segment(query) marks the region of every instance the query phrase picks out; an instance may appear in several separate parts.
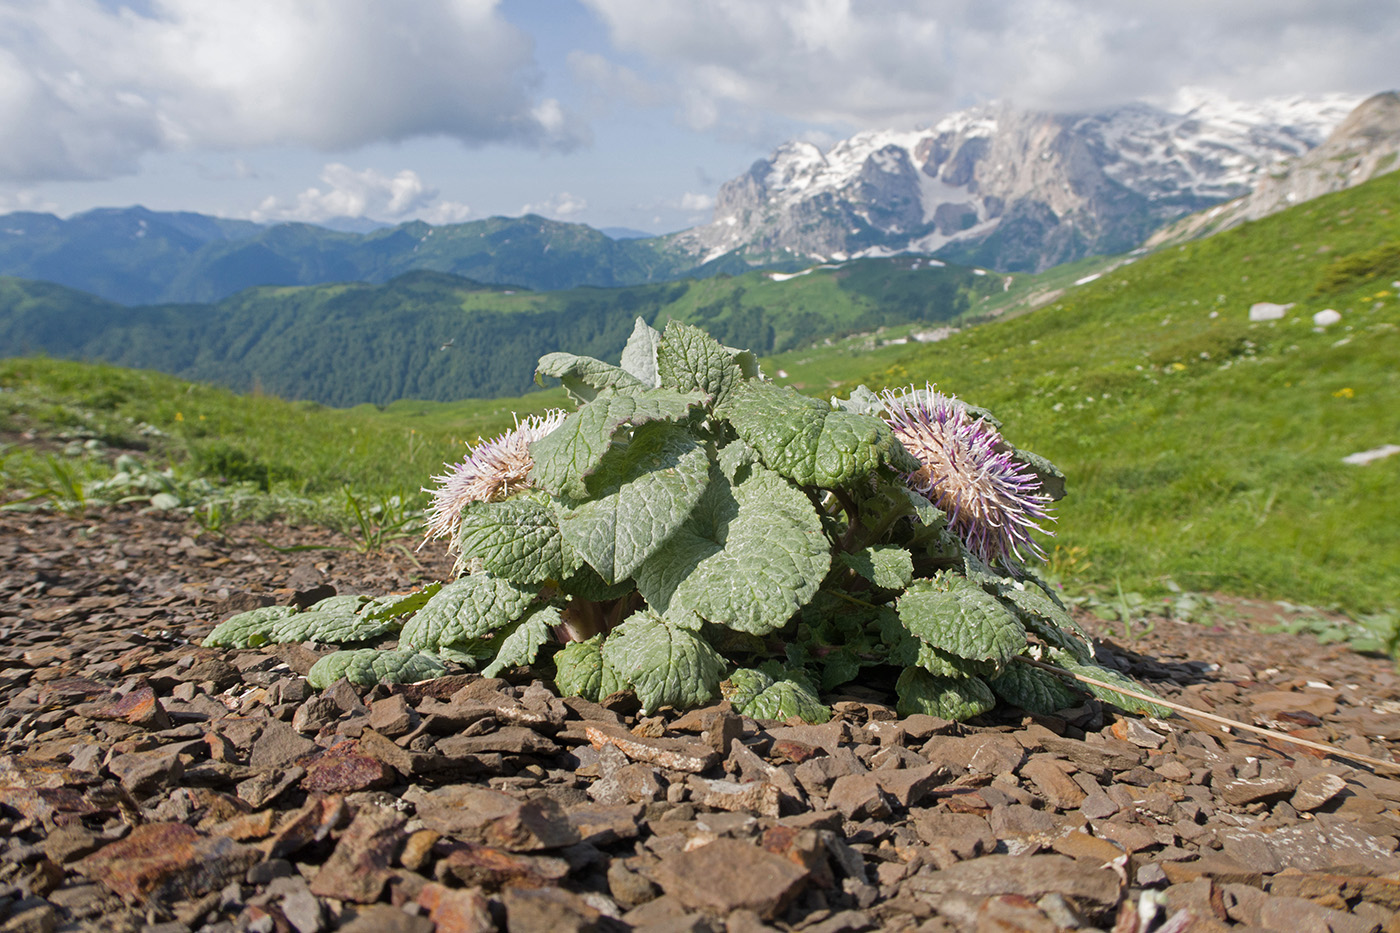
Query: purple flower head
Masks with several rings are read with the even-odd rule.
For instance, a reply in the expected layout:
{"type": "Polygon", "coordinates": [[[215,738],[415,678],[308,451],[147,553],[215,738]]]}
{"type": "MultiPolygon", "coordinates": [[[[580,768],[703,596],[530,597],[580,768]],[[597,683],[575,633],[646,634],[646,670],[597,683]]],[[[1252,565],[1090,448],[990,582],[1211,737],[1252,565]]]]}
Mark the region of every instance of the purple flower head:
{"type": "Polygon", "coordinates": [[[469,503],[474,501],[497,502],[531,486],[528,476],[533,464],[528,445],[550,433],[563,421],[566,412],[555,409],[540,415],[531,415],[522,422],[517,417],[515,428],[487,441],[479,440],[466,459],[455,465],[445,464],[447,471],[434,477],[436,488],[423,490],[433,494],[426,525],[425,541],[445,536],[455,536],[462,510],[469,503]]]}
{"type": "Polygon", "coordinates": [[[998,560],[1013,568],[1025,561],[1028,554],[1044,560],[1046,554],[1030,533],[1048,533],[1039,522],[1054,519],[1049,510],[1050,497],[1042,492],[1040,480],[1029,467],[1013,458],[1013,451],[990,422],[970,414],[965,403],[927,387],[884,391],[882,416],[907,450],[924,465],[904,478],[911,489],[928,498],[948,516],[949,527],[979,559],[989,563],[998,560]]]}

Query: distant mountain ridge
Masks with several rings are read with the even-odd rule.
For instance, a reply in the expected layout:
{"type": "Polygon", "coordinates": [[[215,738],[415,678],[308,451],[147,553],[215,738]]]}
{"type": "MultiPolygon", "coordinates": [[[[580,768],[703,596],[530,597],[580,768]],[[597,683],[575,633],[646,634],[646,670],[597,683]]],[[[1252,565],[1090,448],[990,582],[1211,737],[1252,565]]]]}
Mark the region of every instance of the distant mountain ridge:
{"type": "Polygon", "coordinates": [[[618,239],[582,224],[561,223],[535,215],[513,218],[497,217],[455,225],[433,226],[419,220],[362,232],[339,231],[300,222],[266,225],[188,213],[166,213],[136,207],[96,209],[64,220],[49,214],[17,213],[0,216],[0,275],[54,282],[126,305],[217,301],[249,287],[311,285],[342,281],[382,283],[416,268],[444,272],[478,281],[537,289],[626,286],[750,268],[737,258],[708,264],[660,247],[657,239],[618,239]]]}
{"type": "Polygon", "coordinates": [[[838,143],[825,152],[810,143],[790,142],[720,189],[712,223],[665,238],[703,261],[736,252],[753,261],[789,257],[832,259],[920,252],[1006,271],[1037,271],[1088,255],[1126,251],[1140,244],[1152,230],[1179,216],[1246,193],[1278,163],[1305,154],[1347,116],[1358,100],[1347,96],[1278,99],[1246,104],[1198,94],[1180,99],[1170,110],[1137,103],[1094,114],[1047,114],[994,104],[952,114],[927,130],[865,132],[838,143]]]}

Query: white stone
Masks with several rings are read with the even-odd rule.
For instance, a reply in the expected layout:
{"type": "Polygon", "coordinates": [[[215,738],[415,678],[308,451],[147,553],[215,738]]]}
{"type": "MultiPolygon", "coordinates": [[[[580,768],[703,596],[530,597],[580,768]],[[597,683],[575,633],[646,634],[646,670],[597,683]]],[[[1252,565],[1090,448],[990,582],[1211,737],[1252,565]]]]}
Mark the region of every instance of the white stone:
{"type": "Polygon", "coordinates": [[[1352,454],[1342,458],[1342,462],[1353,465],[1362,465],[1400,453],[1400,445],[1389,444],[1369,450],[1352,454]]]}
{"type": "Polygon", "coordinates": [[[1259,302],[1251,306],[1248,319],[1252,322],[1261,322],[1282,319],[1289,308],[1293,307],[1293,303],[1282,305],[1269,302],[1259,302]]]}
{"type": "Polygon", "coordinates": [[[1325,309],[1314,314],[1312,319],[1315,326],[1322,327],[1326,327],[1339,322],[1341,320],[1341,316],[1339,312],[1333,309],[1325,309]]]}

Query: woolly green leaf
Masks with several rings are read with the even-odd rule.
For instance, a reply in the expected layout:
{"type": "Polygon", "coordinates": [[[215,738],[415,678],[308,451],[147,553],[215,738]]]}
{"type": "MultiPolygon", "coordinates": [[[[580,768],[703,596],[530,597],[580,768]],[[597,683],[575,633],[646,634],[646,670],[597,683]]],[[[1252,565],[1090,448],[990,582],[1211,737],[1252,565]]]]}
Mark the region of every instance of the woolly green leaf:
{"type": "Polygon", "coordinates": [[[599,691],[602,685],[604,666],[601,649],[603,635],[597,635],[585,641],[570,642],[554,656],[556,671],[555,683],[560,694],[566,696],[579,696],[595,702],[602,698],[599,691]]]}
{"type": "Polygon", "coordinates": [[[804,494],[774,472],[755,466],[734,486],[718,470],[712,471],[710,485],[688,521],[634,573],[640,593],[656,611],[668,615],[679,610],[693,612],[705,620],[759,636],[780,627],[815,594],[830,565],[830,547],[812,504],[804,494]]]}
{"type": "Polygon", "coordinates": [[[955,679],[974,677],[989,677],[997,672],[996,665],[986,661],[978,661],[957,657],[916,639],[918,647],[914,663],[935,676],[955,679]]]}
{"type": "Polygon", "coordinates": [[[621,355],[621,367],[648,387],[657,387],[661,384],[658,372],[658,347],[662,338],[660,333],[639,317],[635,321],[634,329],[621,355]]]}
{"type": "Polygon", "coordinates": [[[831,406],[841,411],[865,415],[878,415],[884,410],[884,405],[878,396],[866,386],[858,385],[845,400],[834,396],[831,400],[831,406]]]}
{"type": "Polygon", "coordinates": [[[581,499],[590,495],[585,480],[595,471],[616,440],[624,440],[625,429],[656,421],[674,422],[685,419],[693,408],[705,399],[700,392],[681,393],[670,389],[652,389],[633,395],[623,395],[612,389],[604,389],[586,405],[565,417],[554,431],[528,445],[534,464],[529,477],[533,484],[552,493],[581,499]]]}
{"type": "Polygon", "coordinates": [[[370,600],[367,596],[355,594],[343,594],[329,597],[321,600],[307,607],[305,612],[319,612],[338,615],[358,612],[370,600]]]}
{"type": "Polygon", "coordinates": [[[995,588],[996,595],[1010,605],[1027,630],[1035,634],[1049,645],[1069,652],[1083,663],[1092,659],[1092,649],[1087,634],[1062,606],[1033,584],[1011,583],[1002,581],[995,588]]]}
{"type": "Polygon", "coordinates": [[[672,706],[681,709],[706,703],[716,695],[726,666],[725,662],[697,632],[675,626],[650,611],[644,610],[633,615],[612,631],[603,644],[602,657],[616,672],[616,676],[633,687],[645,712],[650,713],[662,706],[672,706]]]}
{"type": "Polygon", "coordinates": [[[863,665],[861,658],[853,649],[847,646],[837,646],[821,659],[821,690],[829,691],[840,685],[856,679],[863,665]]]}
{"type": "Polygon", "coordinates": [[[400,636],[400,646],[435,653],[441,648],[483,637],[517,619],[524,613],[536,595],[534,591],[486,573],[468,575],[446,585],[422,607],[404,627],[400,636]]]}
{"type": "MultiPolygon", "coordinates": [[[[1056,665],[1072,673],[1087,676],[1121,688],[1152,696],[1156,695],[1142,685],[1118,672],[1089,663],[1081,663],[1067,652],[1051,650],[1049,660],[1056,665]]],[[[1170,708],[1128,696],[1112,689],[1078,681],[1079,685],[1090,694],[1123,710],[1161,718],[1172,715],[1170,708]]]]}
{"type": "Polygon", "coordinates": [[[996,694],[1005,700],[1029,712],[1044,715],[1079,705],[1082,701],[1082,696],[1064,682],[1061,678],[1023,663],[1011,663],[997,676],[989,679],[988,684],[996,694]]]}
{"type": "Polygon", "coordinates": [[[575,572],[559,583],[559,591],[565,595],[593,602],[605,602],[621,598],[636,589],[635,584],[629,577],[612,584],[606,583],[596,571],[585,563],[575,572]]]}
{"type": "Polygon", "coordinates": [[[365,617],[350,611],[321,611],[310,609],[278,621],[274,625],[269,640],[274,643],[286,643],[312,640],[329,644],[343,644],[369,641],[398,630],[401,624],[397,619],[365,617]]]}
{"type": "Polygon", "coordinates": [[[560,528],[564,541],[590,564],[605,581],[611,582],[627,578],[680,528],[703,495],[710,477],[707,453],[690,432],[674,424],[660,423],[641,426],[627,447],[607,459],[588,485],[594,497],[577,503],[572,510],[561,514],[560,528]]]}
{"type": "Polygon", "coordinates": [[[558,609],[547,605],[533,612],[512,626],[499,640],[500,646],[495,658],[482,672],[483,676],[493,677],[509,667],[521,667],[534,663],[540,648],[552,638],[552,627],[560,625],[562,620],[558,609]]]}
{"type": "Polygon", "coordinates": [[[897,681],[897,712],[901,717],[922,713],[954,721],[966,719],[991,710],[996,705],[995,697],[989,687],[979,678],[949,678],[937,677],[918,667],[911,667],[903,671],[897,681]]]}
{"type": "MultiPolygon", "coordinates": [[[[702,330],[688,324],[670,321],[656,349],[656,364],[661,384],[681,391],[698,390],[710,397],[714,406],[720,406],[746,377],[745,369],[736,358],[740,352],[722,346],[702,330]]],[[[749,379],[757,372],[756,360],[748,353],[749,379]]]]}
{"type": "Polygon", "coordinates": [[[838,556],[842,563],[870,582],[883,589],[896,590],[903,589],[909,585],[913,577],[912,555],[906,549],[892,545],[875,545],[854,553],[842,553],[838,556]]]}
{"type": "Polygon", "coordinates": [[[495,576],[521,584],[536,584],[548,580],[558,580],[578,569],[582,561],[561,536],[554,505],[545,496],[526,496],[499,502],[471,502],[463,509],[456,541],[463,560],[480,559],[482,567],[495,576]]]}
{"type": "Polygon", "coordinates": [[[399,619],[423,607],[441,588],[442,583],[434,582],[415,593],[405,594],[389,594],[372,599],[359,609],[358,615],[367,619],[399,619]]]}
{"type": "Polygon", "coordinates": [[[886,423],[877,417],[837,411],[821,401],[798,394],[794,389],[747,381],[738,385],[729,397],[723,413],[741,438],[757,450],[765,465],[799,484],[827,487],[844,486],[886,464],[906,473],[919,469],[919,465],[897,440],[886,423]]]}
{"type": "Polygon", "coordinates": [[[1026,631],[1014,615],[994,597],[960,575],[940,572],[932,579],[915,581],[898,601],[897,610],[904,625],[922,640],[954,656],[971,660],[989,660],[1000,666],[1026,649],[1026,631]]]}
{"type": "Polygon", "coordinates": [[[540,359],[536,372],[536,383],[543,386],[545,377],[559,378],[572,397],[585,403],[594,399],[602,389],[612,389],[625,394],[636,394],[648,388],[647,384],[625,369],[592,358],[561,352],[547,354],[540,359]]]}
{"type": "Polygon", "coordinates": [[[430,655],[411,651],[386,651],[374,648],[364,648],[350,651],[339,651],[323,657],[314,664],[307,674],[307,683],[313,688],[323,690],[343,677],[353,684],[367,687],[382,683],[413,683],[442,676],[447,670],[440,661],[430,655]]]}
{"type": "Polygon", "coordinates": [[[730,688],[726,695],[735,711],[752,718],[783,721],[796,717],[811,723],[827,722],[831,715],[830,709],[817,698],[806,684],[788,677],[775,678],[764,672],[749,669],[737,671],[729,679],[730,688]]]}
{"type": "Polygon", "coordinates": [[[1052,462],[1041,456],[1029,451],[1012,448],[1012,459],[1026,466],[1040,481],[1040,492],[1050,497],[1052,501],[1063,499],[1066,493],[1066,477],[1052,462]]]}
{"type": "Polygon", "coordinates": [[[277,623],[297,614],[296,608],[289,606],[270,606],[255,609],[234,615],[213,629],[203,642],[204,647],[251,648],[270,643],[277,623]]]}

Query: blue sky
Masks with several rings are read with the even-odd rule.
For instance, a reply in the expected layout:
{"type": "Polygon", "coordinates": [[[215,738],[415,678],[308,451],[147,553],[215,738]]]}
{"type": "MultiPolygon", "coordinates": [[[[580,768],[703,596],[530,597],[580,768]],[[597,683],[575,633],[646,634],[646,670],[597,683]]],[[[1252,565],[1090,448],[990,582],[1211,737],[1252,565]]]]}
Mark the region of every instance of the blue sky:
{"type": "Polygon", "coordinates": [[[99,206],[142,205],[269,221],[365,217],[392,223],[416,217],[439,223],[535,211],[558,219],[663,232],[707,221],[717,187],[790,138],[827,144],[860,129],[925,125],[958,108],[999,99],[1034,108],[1073,110],[1168,98],[1185,85],[1243,98],[1339,92],[1361,95],[1400,87],[1400,5],[1391,0],[1142,0],[1120,5],[1088,0],[274,0],[0,0],[0,211],[41,210],[66,215],[99,206]]]}

